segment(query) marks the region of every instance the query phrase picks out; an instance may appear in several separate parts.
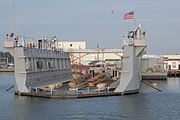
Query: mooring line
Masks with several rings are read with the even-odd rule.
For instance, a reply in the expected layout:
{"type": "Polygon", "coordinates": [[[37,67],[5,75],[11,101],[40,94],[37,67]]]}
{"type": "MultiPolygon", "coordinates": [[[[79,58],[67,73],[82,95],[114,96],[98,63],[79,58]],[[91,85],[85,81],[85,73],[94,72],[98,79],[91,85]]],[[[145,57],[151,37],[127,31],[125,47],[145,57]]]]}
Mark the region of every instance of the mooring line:
{"type": "Polygon", "coordinates": [[[5,90],[8,91],[14,87],[16,85],[14,85],[9,88],[5,90]]]}
{"type": "Polygon", "coordinates": [[[157,90],[160,92],[163,91],[155,87],[154,86],[147,83],[143,81],[139,81],[157,90]]]}

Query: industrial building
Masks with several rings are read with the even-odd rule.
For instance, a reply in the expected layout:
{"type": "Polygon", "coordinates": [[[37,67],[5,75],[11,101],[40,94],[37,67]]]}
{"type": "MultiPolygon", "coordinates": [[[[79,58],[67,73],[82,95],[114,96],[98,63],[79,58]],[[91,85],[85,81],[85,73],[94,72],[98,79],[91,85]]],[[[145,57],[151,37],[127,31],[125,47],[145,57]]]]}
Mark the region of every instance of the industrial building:
{"type": "Polygon", "coordinates": [[[66,42],[60,41],[62,42],[57,42],[57,47],[62,49],[66,51],[70,51],[72,49],[86,49],[86,42],[84,41],[79,41],[75,42],[69,41],[71,42],[66,42]]]}
{"type": "Polygon", "coordinates": [[[169,70],[175,70],[180,71],[180,55],[164,55],[164,60],[166,65],[167,64],[168,71],[169,70]]]}
{"type": "Polygon", "coordinates": [[[56,43],[59,44],[56,46],[60,49],[64,49],[63,50],[70,53],[71,63],[73,64],[77,64],[81,65],[79,64],[87,65],[91,62],[94,61],[98,61],[96,60],[101,61],[110,60],[110,59],[114,61],[114,60],[118,60],[122,58],[121,57],[123,53],[122,49],[118,48],[120,49],[113,49],[101,48],[97,46],[96,48],[92,49],[86,48],[86,42],[84,41],[80,42],[60,42],[56,43]]]}

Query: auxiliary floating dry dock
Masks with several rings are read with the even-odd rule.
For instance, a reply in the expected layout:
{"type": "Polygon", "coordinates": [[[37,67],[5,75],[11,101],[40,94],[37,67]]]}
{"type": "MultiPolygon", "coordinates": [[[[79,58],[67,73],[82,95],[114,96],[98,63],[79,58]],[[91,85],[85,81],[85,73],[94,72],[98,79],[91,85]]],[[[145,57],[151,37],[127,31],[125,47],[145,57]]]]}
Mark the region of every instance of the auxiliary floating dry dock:
{"type": "Polygon", "coordinates": [[[140,76],[141,59],[146,47],[145,32],[141,32],[141,25],[137,25],[139,26],[134,30],[129,32],[127,38],[123,37],[123,55],[121,64],[121,68],[120,81],[113,91],[107,91],[107,86],[102,92],[92,91],[87,92],[81,91],[76,92],[66,91],[67,92],[62,91],[54,90],[52,86],[50,88],[50,90],[42,89],[37,89],[46,85],[53,85],[51,84],[58,85],[56,83],[60,84],[68,80],[72,79],[72,74],[70,64],[69,54],[62,51],[58,51],[56,48],[56,38],[54,37],[49,42],[46,38],[38,39],[35,46],[30,45],[30,47],[25,45],[18,46],[17,42],[15,43],[12,41],[5,41],[4,45],[7,50],[14,56],[15,60],[15,93],[19,95],[39,97],[54,98],[78,98],[91,97],[110,96],[130,94],[134,94],[139,92],[140,86],[141,74],[140,76]]]}

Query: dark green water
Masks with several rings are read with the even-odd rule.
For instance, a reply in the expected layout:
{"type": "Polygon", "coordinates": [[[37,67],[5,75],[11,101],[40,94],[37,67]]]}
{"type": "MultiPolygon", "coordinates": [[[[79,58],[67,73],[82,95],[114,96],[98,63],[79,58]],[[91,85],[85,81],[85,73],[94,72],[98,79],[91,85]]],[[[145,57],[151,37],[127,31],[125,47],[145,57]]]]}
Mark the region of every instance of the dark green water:
{"type": "Polygon", "coordinates": [[[141,85],[141,91],[139,94],[123,96],[100,97],[94,98],[72,99],[65,99],[67,100],[59,99],[52,99],[42,98],[28,97],[18,96],[14,95],[13,90],[5,91],[8,88],[13,84],[14,78],[13,74],[0,74],[0,120],[70,120],[129,120],[176,120],[180,119],[180,78],[171,78],[166,81],[153,81],[157,83],[157,87],[163,91],[159,92],[145,85],[141,85]]]}

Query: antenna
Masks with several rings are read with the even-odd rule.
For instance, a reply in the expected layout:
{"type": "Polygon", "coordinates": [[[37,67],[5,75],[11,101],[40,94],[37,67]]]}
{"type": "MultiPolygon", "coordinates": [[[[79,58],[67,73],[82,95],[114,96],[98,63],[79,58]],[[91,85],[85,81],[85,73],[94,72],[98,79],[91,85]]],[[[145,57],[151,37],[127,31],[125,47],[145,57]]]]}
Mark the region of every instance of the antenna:
{"type": "Polygon", "coordinates": [[[136,18],[135,17],[136,9],[132,10],[134,11],[134,26],[136,26],[136,18]]]}
{"type": "Polygon", "coordinates": [[[16,34],[17,28],[16,30],[18,22],[20,18],[16,15],[15,11],[15,7],[16,7],[15,3],[12,3],[12,14],[9,15],[9,20],[10,24],[9,22],[10,28],[12,33],[16,34]]]}
{"type": "MultiPolygon", "coordinates": [[[[16,14],[14,13],[12,15],[13,27],[12,31],[13,30],[12,32],[15,33],[16,21],[16,14]]],[[[13,10],[13,12],[15,12],[15,3],[12,4],[13,10]]]]}

